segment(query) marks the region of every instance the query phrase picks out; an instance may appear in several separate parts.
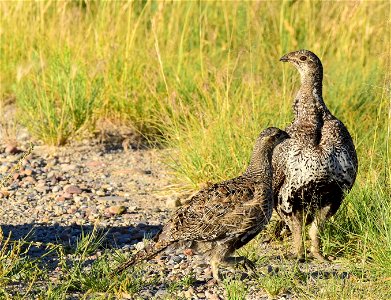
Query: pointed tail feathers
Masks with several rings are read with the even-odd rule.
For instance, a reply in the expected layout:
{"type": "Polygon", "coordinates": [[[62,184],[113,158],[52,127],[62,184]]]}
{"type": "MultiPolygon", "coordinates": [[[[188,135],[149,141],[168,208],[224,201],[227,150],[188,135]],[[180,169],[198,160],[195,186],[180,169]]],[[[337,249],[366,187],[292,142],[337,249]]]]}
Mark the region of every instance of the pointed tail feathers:
{"type": "Polygon", "coordinates": [[[120,274],[125,270],[133,265],[134,265],[142,261],[147,260],[152,258],[169,246],[173,242],[169,241],[158,241],[157,243],[153,242],[150,244],[144,249],[138,252],[127,261],[119,266],[111,273],[111,277],[117,274],[120,274]]]}

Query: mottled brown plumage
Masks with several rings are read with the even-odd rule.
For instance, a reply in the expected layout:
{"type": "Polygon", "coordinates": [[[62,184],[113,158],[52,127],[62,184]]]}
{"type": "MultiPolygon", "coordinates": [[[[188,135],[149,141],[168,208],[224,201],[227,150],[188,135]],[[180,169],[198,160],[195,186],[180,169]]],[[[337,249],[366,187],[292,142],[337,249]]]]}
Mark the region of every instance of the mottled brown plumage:
{"type": "Polygon", "coordinates": [[[288,137],[286,133],[276,128],[268,128],[261,133],[256,142],[250,163],[244,174],[236,178],[213,185],[200,191],[192,197],[187,204],[179,208],[147,247],[133,256],[129,261],[119,267],[114,273],[119,273],[135,263],[151,258],[169,246],[181,242],[191,241],[194,249],[209,258],[214,278],[218,279],[218,266],[235,264],[241,262],[247,265],[251,265],[247,259],[240,257],[229,257],[234,251],[247,243],[260,232],[269,221],[273,209],[272,190],[272,167],[271,162],[273,149],[279,142],[288,137]]]}
{"type": "Polygon", "coordinates": [[[355,148],[351,137],[344,124],[331,114],[324,102],[322,96],[322,86],[323,68],[320,60],[315,54],[307,50],[300,50],[284,55],[280,60],[284,62],[290,62],[297,68],[301,76],[301,86],[294,101],[293,107],[295,116],[293,122],[285,130],[292,137],[278,145],[274,151],[273,158],[274,177],[273,181],[274,199],[278,213],[286,222],[292,231],[294,242],[294,253],[299,257],[303,257],[302,225],[312,223],[309,232],[312,244],[311,249],[313,256],[321,260],[326,260],[321,254],[318,232],[323,222],[337,211],[345,195],[352,187],[356,178],[358,163],[355,148]]]}

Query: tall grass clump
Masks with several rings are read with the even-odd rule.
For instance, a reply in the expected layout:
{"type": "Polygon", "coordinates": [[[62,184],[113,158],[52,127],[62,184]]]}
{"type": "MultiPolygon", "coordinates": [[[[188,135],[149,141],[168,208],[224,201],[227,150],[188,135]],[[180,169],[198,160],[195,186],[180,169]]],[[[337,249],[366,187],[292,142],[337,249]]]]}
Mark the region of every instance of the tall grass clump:
{"type": "MultiPolygon", "coordinates": [[[[20,114],[20,120],[29,130],[34,135],[49,144],[58,145],[62,145],[74,134],[80,129],[91,121],[93,114],[94,108],[99,100],[99,95],[102,88],[100,78],[89,78],[84,66],[79,62],[72,60],[69,52],[65,51],[65,53],[56,53],[51,55],[46,62],[37,62],[36,69],[30,72],[28,80],[24,80],[16,90],[16,94],[17,102],[20,114]]],[[[36,56],[36,60],[40,59],[36,56]]]]}

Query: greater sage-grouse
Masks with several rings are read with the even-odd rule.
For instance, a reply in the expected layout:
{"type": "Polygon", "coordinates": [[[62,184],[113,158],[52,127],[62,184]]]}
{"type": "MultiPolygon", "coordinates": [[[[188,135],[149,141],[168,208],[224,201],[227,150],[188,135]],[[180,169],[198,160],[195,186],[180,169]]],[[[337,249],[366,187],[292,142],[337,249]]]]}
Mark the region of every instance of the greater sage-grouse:
{"type": "Polygon", "coordinates": [[[263,131],[257,139],[249,166],[243,174],[236,178],[212,185],[196,193],[187,204],[179,208],[145,249],[138,252],[128,261],[117,268],[112,274],[118,274],[130,266],[144,260],[149,259],[173,244],[177,245],[182,242],[191,241],[191,247],[197,252],[205,255],[208,259],[212,269],[213,276],[217,281],[219,277],[219,265],[231,266],[240,263],[247,267],[251,267],[251,262],[243,257],[229,257],[233,252],[247,243],[263,229],[270,219],[273,210],[272,187],[272,152],[275,146],[289,136],[284,131],[272,127],[263,131]]]}
{"type": "Polygon", "coordinates": [[[291,137],[277,146],[273,155],[274,176],[273,180],[274,200],[278,214],[288,225],[293,235],[294,253],[298,258],[303,258],[304,252],[302,237],[303,224],[311,224],[309,234],[311,241],[311,252],[314,257],[323,261],[327,261],[320,252],[319,228],[325,220],[336,213],[345,195],[352,187],[355,181],[358,165],[356,151],[351,137],[345,125],[330,113],[322,98],[322,86],[323,68],[320,60],[313,52],[306,50],[301,50],[285,54],[279,61],[289,62],[297,68],[301,76],[301,86],[293,103],[294,115],[294,120],[285,130],[291,137]]]}

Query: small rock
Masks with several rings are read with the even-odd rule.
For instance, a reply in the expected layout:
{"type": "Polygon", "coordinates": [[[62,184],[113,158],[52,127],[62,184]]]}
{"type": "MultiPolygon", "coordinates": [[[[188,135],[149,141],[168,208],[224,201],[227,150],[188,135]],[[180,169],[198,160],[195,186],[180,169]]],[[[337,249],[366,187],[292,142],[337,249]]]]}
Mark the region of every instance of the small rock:
{"type": "Polygon", "coordinates": [[[11,193],[6,190],[2,190],[0,193],[0,198],[5,198],[9,196],[10,194],[11,193]]]}
{"type": "Polygon", "coordinates": [[[172,260],[176,263],[180,263],[183,259],[183,258],[179,256],[176,256],[172,257],[172,260]]]}
{"type": "Polygon", "coordinates": [[[193,256],[194,254],[193,250],[190,248],[188,248],[184,250],[183,253],[188,256],[193,256]]]}
{"type": "Polygon", "coordinates": [[[74,214],[77,210],[77,208],[73,207],[72,207],[68,209],[67,212],[69,214],[74,214]]]}
{"type": "Polygon", "coordinates": [[[138,206],[134,205],[130,205],[129,207],[128,205],[128,212],[134,212],[138,210],[139,209],[138,206]]]}
{"type": "Polygon", "coordinates": [[[66,199],[72,199],[72,194],[68,193],[63,193],[62,196],[63,197],[66,199]]]}
{"type": "Polygon", "coordinates": [[[24,178],[24,181],[27,182],[31,183],[35,183],[36,181],[32,176],[28,176],[24,178]]]}
{"type": "Polygon", "coordinates": [[[206,277],[211,277],[212,275],[212,271],[210,267],[208,267],[204,269],[203,272],[206,277]]]}
{"type": "Polygon", "coordinates": [[[192,297],[193,294],[194,296],[194,289],[193,287],[189,287],[189,289],[184,292],[184,297],[185,295],[186,299],[191,299],[192,297]]]}
{"type": "Polygon", "coordinates": [[[53,171],[51,171],[47,173],[47,177],[48,179],[51,178],[49,179],[56,178],[57,178],[57,173],[53,171]]]}
{"type": "Polygon", "coordinates": [[[96,161],[90,161],[86,163],[85,166],[90,167],[101,167],[105,166],[105,163],[104,162],[96,161]]]}
{"type": "Polygon", "coordinates": [[[124,213],[125,211],[126,213],[126,207],[124,206],[119,205],[117,206],[110,206],[110,207],[106,209],[106,212],[113,215],[120,215],[124,213]]]}
{"type": "Polygon", "coordinates": [[[124,202],[125,200],[125,198],[124,197],[114,196],[108,196],[104,197],[100,197],[96,199],[99,201],[106,202],[124,202]]]}
{"type": "Polygon", "coordinates": [[[166,202],[166,206],[169,208],[175,208],[181,206],[181,203],[179,199],[175,197],[176,198],[167,198],[166,202]]]}
{"type": "Polygon", "coordinates": [[[31,169],[25,169],[23,173],[25,174],[23,175],[30,176],[31,176],[33,172],[31,169]]]}
{"type": "Polygon", "coordinates": [[[104,191],[102,190],[98,190],[97,192],[96,190],[96,195],[101,196],[105,196],[106,195],[104,191]]]}
{"type": "Polygon", "coordinates": [[[19,150],[16,145],[10,144],[11,145],[7,145],[5,149],[5,153],[8,154],[16,154],[20,151],[19,150]]]}
{"type": "Polygon", "coordinates": [[[77,167],[77,166],[72,164],[61,164],[61,167],[62,171],[67,172],[73,171],[78,168],[77,167]]]}
{"type": "Polygon", "coordinates": [[[162,289],[158,289],[160,290],[157,290],[155,294],[155,298],[164,298],[166,297],[168,293],[167,290],[162,289]]]}
{"type": "Polygon", "coordinates": [[[217,295],[207,290],[205,292],[206,299],[211,300],[220,300],[220,297],[217,295]]]}
{"type": "Polygon", "coordinates": [[[10,168],[6,165],[1,165],[0,168],[0,173],[2,174],[6,173],[9,169],[10,168]]]}
{"type": "Polygon", "coordinates": [[[134,246],[136,250],[140,251],[144,249],[145,247],[145,243],[141,241],[141,242],[136,243],[134,246]]]}
{"type": "Polygon", "coordinates": [[[77,194],[75,195],[82,193],[82,191],[78,186],[72,185],[68,185],[70,186],[65,187],[64,191],[66,192],[64,193],[73,194],[77,194]]]}

